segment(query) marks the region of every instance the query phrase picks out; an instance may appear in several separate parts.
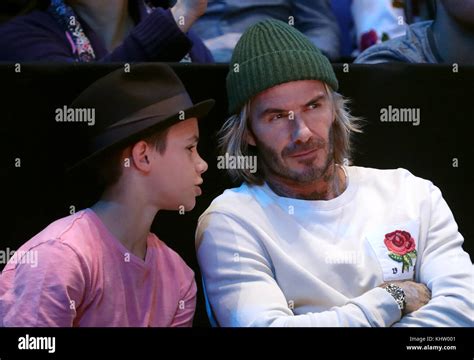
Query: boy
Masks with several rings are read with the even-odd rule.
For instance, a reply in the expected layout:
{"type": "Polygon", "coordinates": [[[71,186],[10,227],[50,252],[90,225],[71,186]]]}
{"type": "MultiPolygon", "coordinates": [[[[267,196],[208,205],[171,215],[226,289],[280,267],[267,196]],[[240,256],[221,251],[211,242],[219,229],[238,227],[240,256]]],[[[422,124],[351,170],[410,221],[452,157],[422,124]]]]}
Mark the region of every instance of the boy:
{"type": "Polygon", "coordinates": [[[86,89],[70,106],[74,109],[94,109],[96,117],[90,144],[91,153],[78,164],[87,164],[97,169],[105,189],[99,201],[91,207],[54,222],[22,246],[4,269],[0,278],[0,326],[141,326],[191,326],[195,309],[196,287],[193,272],[179,256],[149,231],[158,210],[191,210],[195,205],[195,197],[200,195],[201,174],[207,170],[207,165],[196,150],[199,135],[197,121],[208,113],[215,101],[209,100],[193,105],[183,85],[173,71],[166,64],[135,64],[128,73],[119,69],[98,80],[86,89]],[[34,263],[25,260],[36,258],[34,263]]]}

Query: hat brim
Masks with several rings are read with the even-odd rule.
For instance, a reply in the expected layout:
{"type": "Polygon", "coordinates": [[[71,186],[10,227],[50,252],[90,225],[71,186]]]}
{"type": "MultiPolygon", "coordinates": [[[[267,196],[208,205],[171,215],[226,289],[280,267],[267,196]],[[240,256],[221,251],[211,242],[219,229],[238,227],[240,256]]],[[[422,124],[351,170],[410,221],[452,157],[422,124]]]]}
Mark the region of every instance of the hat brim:
{"type": "Polygon", "coordinates": [[[207,99],[192,106],[184,110],[185,119],[182,118],[182,112],[178,112],[171,116],[162,119],[153,114],[150,114],[139,121],[135,121],[123,128],[122,134],[109,141],[105,144],[97,148],[91,153],[71,166],[66,169],[67,173],[71,173],[91,164],[105,152],[114,148],[122,147],[139,140],[157,131],[164,130],[181,121],[193,118],[200,120],[207,116],[214,106],[215,100],[211,99],[207,99]]]}

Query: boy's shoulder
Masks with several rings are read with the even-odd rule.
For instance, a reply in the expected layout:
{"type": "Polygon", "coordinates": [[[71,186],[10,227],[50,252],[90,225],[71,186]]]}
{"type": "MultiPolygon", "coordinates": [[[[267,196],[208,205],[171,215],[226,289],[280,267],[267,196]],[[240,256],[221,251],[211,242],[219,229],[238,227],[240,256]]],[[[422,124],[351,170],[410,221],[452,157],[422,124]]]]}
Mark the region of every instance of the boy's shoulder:
{"type": "Polygon", "coordinates": [[[40,267],[43,268],[66,261],[71,269],[75,266],[82,266],[87,263],[88,253],[94,253],[94,242],[98,236],[94,236],[94,225],[90,215],[86,209],[69,216],[64,217],[54,221],[14,251],[13,256],[8,262],[3,271],[15,270],[20,264],[30,264],[32,268],[40,267]]]}
{"type": "Polygon", "coordinates": [[[85,209],[68,216],[55,220],[34,236],[23,244],[16,252],[24,253],[47,244],[61,245],[65,245],[77,253],[78,249],[84,248],[84,243],[94,241],[93,236],[94,223],[87,209],[85,209]]]}

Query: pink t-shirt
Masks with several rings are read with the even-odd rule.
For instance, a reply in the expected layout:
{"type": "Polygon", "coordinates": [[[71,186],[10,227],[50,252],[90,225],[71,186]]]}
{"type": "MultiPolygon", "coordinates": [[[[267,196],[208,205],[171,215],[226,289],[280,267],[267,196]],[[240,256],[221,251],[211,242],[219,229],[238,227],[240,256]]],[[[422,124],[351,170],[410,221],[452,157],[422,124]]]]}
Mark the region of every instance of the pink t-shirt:
{"type": "Polygon", "coordinates": [[[55,221],[27,242],[18,250],[5,267],[0,277],[0,326],[92,326],[141,327],[192,326],[196,302],[196,285],[193,272],[177,254],[151,233],[148,237],[145,261],[129,252],[108,230],[95,213],[89,208],[75,214],[55,221]]]}

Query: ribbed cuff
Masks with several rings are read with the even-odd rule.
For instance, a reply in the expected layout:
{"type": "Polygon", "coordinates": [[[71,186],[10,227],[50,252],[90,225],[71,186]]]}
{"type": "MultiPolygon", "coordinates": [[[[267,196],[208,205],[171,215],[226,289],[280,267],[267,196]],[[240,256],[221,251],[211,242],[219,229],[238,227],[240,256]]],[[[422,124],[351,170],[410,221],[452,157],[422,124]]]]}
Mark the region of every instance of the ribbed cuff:
{"type": "Polygon", "coordinates": [[[170,11],[157,8],[138,24],[131,33],[131,37],[140,44],[149,60],[170,61],[180,61],[190,50],[192,46],[192,42],[188,38],[179,28],[174,19],[170,11]]]}
{"type": "Polygon", "coordinates": [[[361,308],[370,323],[372,327],[389,327],[400,320],[402,315],[397,303],[393,297],[385,290],[383,288],[377,287],[352,300],[349,302],[361,308]]]}

